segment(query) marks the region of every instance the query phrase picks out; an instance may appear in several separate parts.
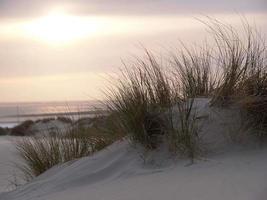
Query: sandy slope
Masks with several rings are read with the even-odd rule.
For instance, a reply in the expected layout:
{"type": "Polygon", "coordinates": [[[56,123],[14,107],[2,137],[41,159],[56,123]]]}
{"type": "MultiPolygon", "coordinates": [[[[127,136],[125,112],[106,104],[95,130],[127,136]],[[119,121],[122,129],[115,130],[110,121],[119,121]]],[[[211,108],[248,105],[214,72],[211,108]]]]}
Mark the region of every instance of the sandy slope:
{"type": "Polygon", "coordinates": [[[174,199],[195,200],[265,200],[267,196],[267,158],[266,160],[267,149],[241,150],[232,151],[222,154],[210,156],[209,160],[199,160],[194,165],[187,166],[187,161],[183,160],[179,160],[175,163],[166,165],[163,164],[159,166],[148,164],[144,165],[143,159],[138,154],[135,149],[133,149],[125,142],[117,142],[107,149],[100,152],[94,156],[86,158],[51,169],[30,183],[17,189],[16,191],[0,195],[0,200],[89,200],[101,200],[105,199],[128,200],[147,199],[160,200],[164,199],[169,200],[174,199]]]}
{"type": "Polygon", "coordinates": [[[15,180],[16,173],[17,174],[18,174],[17,170],[14,165],[15,162],[18,162],[18,159],[15,152],[15,148],[12,143],[12,139],[16,138],[14,137],[4,136],[0,136],[0,192],[6,191],[14,189],[14,185],[11,184],[11,182],[15,180]]]}
{"type": "Polygon", "coordinates": [[[117,142],[93,156],[67,163],[61,166],[57,166],[49,170],[28,184],[20,187],[13,192],[0,194],[0,200],[106,200],[110,199],[115,200],[178,200],[267,200],[267,148],[260,148],[252,139],[246,136],[246,130],[243,130],[239,119],[237,109],[226,110],[210,108],[207,100],[200,99],[196,102],[195,109],[199,111],[199,115],[202,128],[201,137],[203,138],[205,146],[209,146],[209,150],[204,159],[197,160],[195,164],[188,166],[189,160],[179,159],[174,160],[163,146],[155,152],[151,152],[144,157],[140,148],[134,148],[125,141],[117,142]],[[229,137],[232,141],[242,139],[240,142],[247,145],[241,146],[229,141],[229,137]]]}

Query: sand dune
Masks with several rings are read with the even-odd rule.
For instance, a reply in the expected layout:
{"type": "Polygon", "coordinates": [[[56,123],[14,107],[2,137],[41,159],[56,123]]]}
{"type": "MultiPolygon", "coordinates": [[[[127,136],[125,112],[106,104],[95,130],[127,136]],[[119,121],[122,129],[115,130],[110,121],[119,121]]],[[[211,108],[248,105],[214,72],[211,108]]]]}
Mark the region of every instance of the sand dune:
{"type": "Polygon", "coordinates": [[[175,199],[188,200],[265,200],[267,196],[267,148],[262,147],[245,133],[250,129],[243,130],[239,128],[243,126],[239,118],[239,113],[234,108],[226,109],[220,109],[209,107],[209,99],[197,99],[193,108],[198,111],[200,121],[202,125],[201,137],[204,141],[203,145],[210,147],[204,156],[196,159],[194,164],[189,165],[189,160],[172,156],[164,144],[157,150],[145,154],[140,146],[133,147],[127,140],[117,142],[92,156],[69,162],[59,166],[54,167],[27,184],[19,187],[12,192],[0,194],[0,200],[92,200],[114,199],[115,200],[135,200],[139,199],[150,200],[160,200],[164,199],[169,200],[175,199]],[[237,140],[241,135],[244,140],[240,143],[234,143],[232,137],[235,136],[237,140]]]}
{"type": "Polygon", "coordinates": [[[0,200],[71,200],[76,199],[83,200],[92,199],[90,200],[111,199],[121,200],[148,199],[158,200],[167,199],[179,199],[190,200],[194,199],[203,200],[226,200],[262,200],[266,199],[267,193],[267,162],[266,157],[267,149],[241,150],[228,152],[223,154],[214,155],[205,160],[198,160],[194,165],[187,166],[188,160],[180,160],[171,164],[156,165],[148,164],[144,165],[143,160],[137,153],[137,149],[133,149],[126,141],[114,143],[115,144],[91,157],[81,159],[75,162],[65,164],[61,166],[53,168],[37,178],[32,182],[19,188],[13,192],[0,195],[0,200]]]}

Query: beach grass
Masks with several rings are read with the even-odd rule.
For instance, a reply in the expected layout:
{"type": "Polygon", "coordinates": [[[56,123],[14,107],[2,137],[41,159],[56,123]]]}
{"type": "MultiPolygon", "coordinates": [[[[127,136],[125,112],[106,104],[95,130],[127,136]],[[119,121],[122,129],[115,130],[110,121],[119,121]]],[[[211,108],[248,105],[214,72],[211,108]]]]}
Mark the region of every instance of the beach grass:
{"type": "Polygon", "coordinates": [[[90,155],[104,148],[113,142],[118,139],[114,136],[98,129],[94,127],[88,128],[77,127],[64,131],[58,130],[52,133],[47,134],[47,133],[36,135],[29,137],[24,137],[16,140],[15,144],[18,154],[23,161],[23,164],[17,164],[18,169],[19,169],[23,172],[25,181],[31,180],[34,177],[39,175],[54,166],[63,163],[90,155]]]}

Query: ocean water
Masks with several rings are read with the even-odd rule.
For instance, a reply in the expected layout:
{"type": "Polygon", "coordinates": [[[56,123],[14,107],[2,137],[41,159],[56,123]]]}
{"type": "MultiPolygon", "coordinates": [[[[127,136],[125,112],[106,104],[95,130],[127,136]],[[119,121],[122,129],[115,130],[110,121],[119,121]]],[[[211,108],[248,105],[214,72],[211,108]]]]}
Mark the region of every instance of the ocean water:
{"type": "Polygon", "coordinates": [[[0,127],[12,127],[24,121],[29,119],[34,120],[45,118],[53,118],[58,116],[62,116],[75,118],[87,116],[93,115],[92,114],[95,109],[100,107],[100,104],[96,101],[70,101],[68,102],[64,101],[61,102],[38,102],[16,103],[0,103],[0,127]]]}

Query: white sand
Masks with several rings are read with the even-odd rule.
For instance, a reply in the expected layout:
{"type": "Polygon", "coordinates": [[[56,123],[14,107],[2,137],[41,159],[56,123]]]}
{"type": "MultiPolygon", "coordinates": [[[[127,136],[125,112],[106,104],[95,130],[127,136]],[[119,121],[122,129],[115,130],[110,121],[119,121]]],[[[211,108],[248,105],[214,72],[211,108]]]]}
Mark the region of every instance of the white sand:
{"type": "Polygon", "coordinates": [[[14,189],[14,185],[10,183],[14,181],[15,181],[16,178],[20,178],[16,176],[18,176],[18,171],[14,164],[19,161],[18,156],[17,158],[15,148],[12,142],[12,140],[17,137],[1,136],[0,137],[0,192],[8,191],[14,189]]]}
{"type": "Polygon", "coordinates": [[[206,101],[200,102],[199,109],[205,109],[201,115],[207,114],[209,115],[203,122],[204,129],[203,136],[207,141],[212,138],[217,138],[218,142],[217,148],[211,148],[214,150],[205,155],[205,159],[198,159],[194,165],[187,165],[190,161],[182,159],[173,160],[164,148],[149,154],[144,165],[144,158],[140,152],[140,148],[135,149],[125,141],[117,142],[100,152],[91,157],[87,157],[76,161],[67,163],[61,166],[57,166],[49,170],[29,183],[12,192],[0,194],[0,200],[109,200],[181,200],[267,200],[267,148],[261,148],[256,145],[249,145],[242,146],[227,142],[228,132],[227,127],[231,127],[232,133],[238,133],[240,124],[235,120],[231,120],[229,116],[233,117],[234,111],[227,113],[227,110],[219,111],[224,114],[220,116],[214,111],[208,110],[206,101]],[[228,121],[221,121],[221,117],[228,119],[228,121]],[[223,136],[219,137],[222,133],[226,133],[223,136]],[[232,122],[232,126],[227,125],[232,122]]]}
{"type": "Polygon", "coordinates": [[[136,151],[130,148],[126,142],[118,142],[107,149],[99,153],[92,157],[81,159],[73,163],[68,163],[63,166],[54,168],[48,171],[30,183],[13,192],[0,195],[0,200],[98,200],[108,199],[125,200],[132,200],[143,199],[160,200],[164,199],[169,200],[175,199],[190,200],[226,200],[266,200],[267,194],[267,149],[261,149],[237,151],[233,151],[223,154],[211,156],[207,161],[202,160],[190,166],[187,166],[188,161],[182,160],[178,160],[176,164],[168,165],[168,167],[153,167],[150,165],[143,166],[143,161],[136,151]]]}

